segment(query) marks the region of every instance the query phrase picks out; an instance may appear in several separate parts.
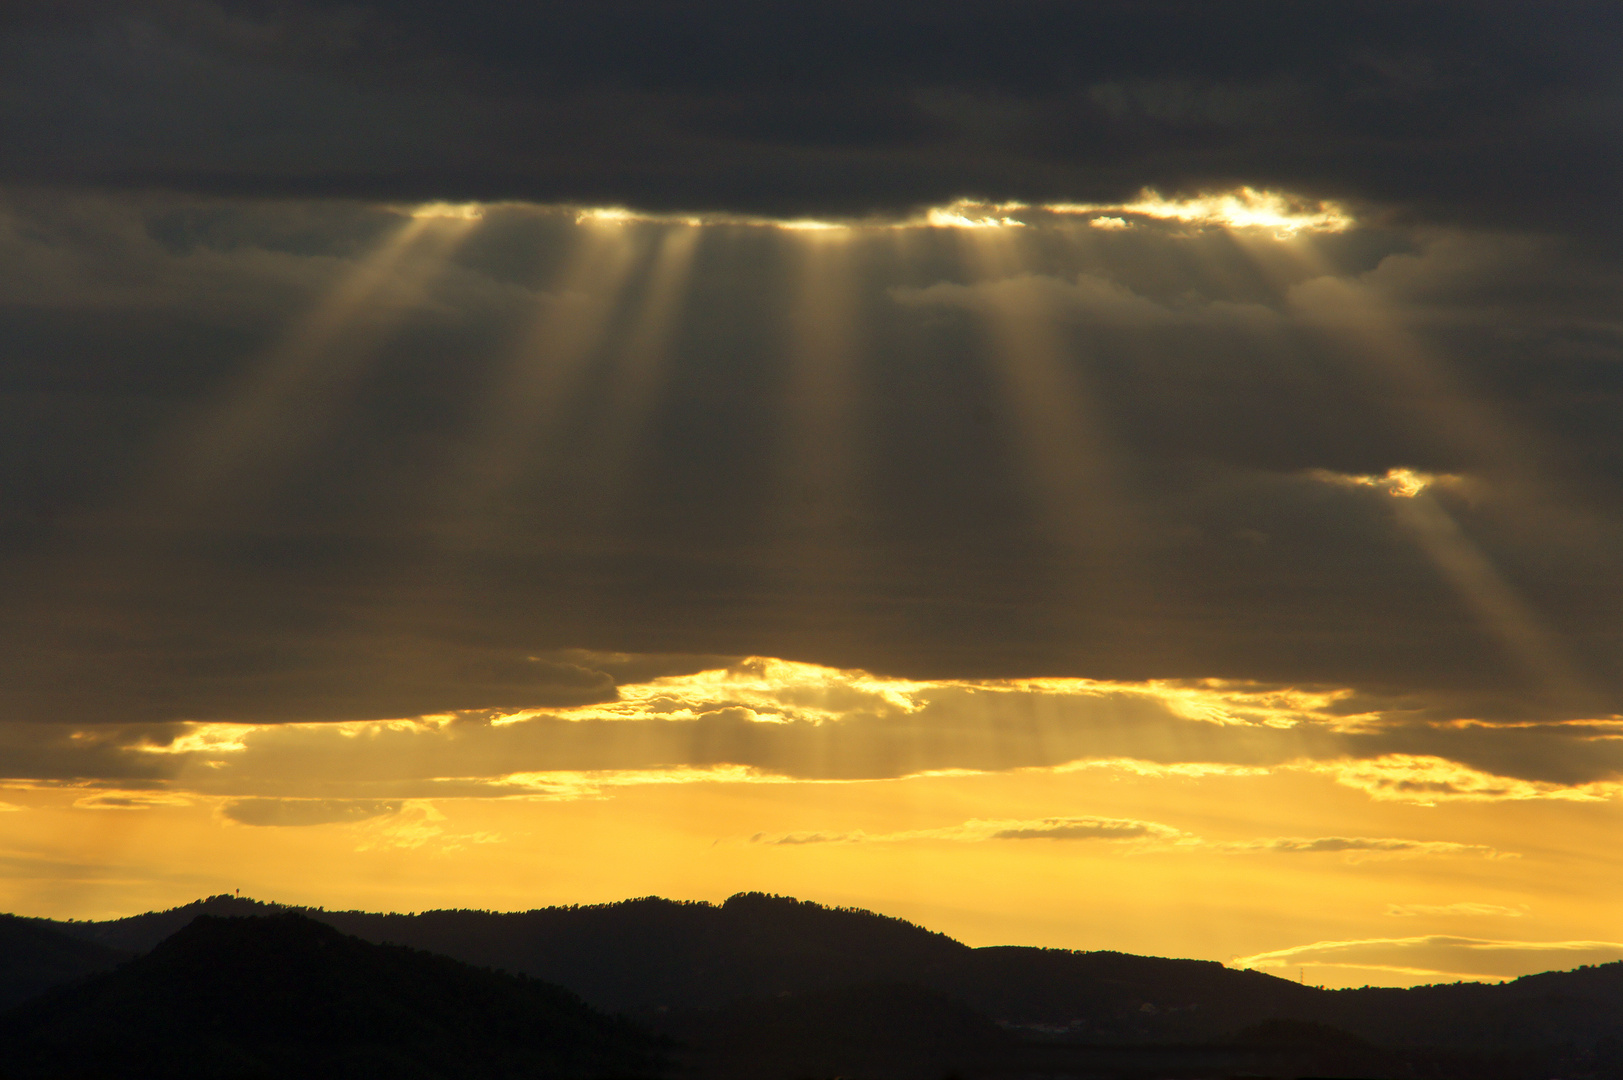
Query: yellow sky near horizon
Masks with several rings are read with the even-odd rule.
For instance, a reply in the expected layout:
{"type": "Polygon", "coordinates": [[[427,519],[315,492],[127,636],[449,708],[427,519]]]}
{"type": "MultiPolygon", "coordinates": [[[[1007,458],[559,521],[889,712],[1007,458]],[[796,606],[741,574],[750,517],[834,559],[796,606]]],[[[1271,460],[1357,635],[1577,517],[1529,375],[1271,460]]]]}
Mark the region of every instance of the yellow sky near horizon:
{"type": "Polygon", "coordinates": [[[1421,760],[1374,753],[1351,769],[1346,747],[1302,741],[1260,753],[1257,742],[1346,723],[1320,711],[1340,695],[1219,684],[1130,686],[1075,680],[963,683],[893,680],[810,665],[761,661],[623,687],[619,703],[539,714],[351,725],[179,726],[165,743],[138,732],[120,754],[185,762],[168,777],[125,783],[14,784],[0,795],[14,810],[0,816],[0,907],[25,915],[87,919],[118,917],[228,891],[288,904],[374,910],[516,909],[653,895],[718,901],[736,891],[761,890],[901,916],[969,943],[1105,949],[1243,963],[1327,986],[1489,979],[1623,958],[1615,927],[1623,867],[1610,849],[1620,818],[1615,800],[1578,785],[1537,788],[1436,769],[1430,789],[1371,786],[1371,768],[1412,780],[1421,760]],[[633,745],[640,736],[714,743],[743,710],[746,736],[826,738],[824,756],[861,766],[798,777],[766,764],[647,765],[633,745]],[[954,741],[1013,740],[1006,768],[969,768],[947,756],[887,770],[886,728],[915,718],[954,741]],[[1130,703],[1139,754],[1069,758],[1040,763],[1028,756],[1062,727],[1110,724],[1100,711],[1130,703]],[[626,768],[510,770],[512,764],[546,765],[566,737],[596,725],[598,738],[616,738],[626,768]],[[353,767],[357,747],[366,749],[371,775],[353,767]],[[436,782],[458,790],[435,798],[436,782]]]}

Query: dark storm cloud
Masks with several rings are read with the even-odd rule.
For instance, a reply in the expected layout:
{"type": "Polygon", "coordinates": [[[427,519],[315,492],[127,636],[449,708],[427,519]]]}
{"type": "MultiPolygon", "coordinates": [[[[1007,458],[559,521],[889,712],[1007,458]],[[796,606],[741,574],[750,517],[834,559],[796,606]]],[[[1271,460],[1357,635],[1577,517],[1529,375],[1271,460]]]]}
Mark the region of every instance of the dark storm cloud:
{"type": "Polygon", "coordinates": [[[855,355],[845,490],[786,484],[794,410],[786,324],[803,240],[774,228],[701,228],[669,347],[627,457],[613,448],[626,419],[631,339],[672,226],[633,223],[605,232],[543,207],[493,207],[447,259],[411,247],[329,334],[320,312],[358,287],[410,218],[366,203],[31,192],[11,197],[0,218],[0,592],[0,705],[7,720],[79,722],[372,720],[471,709],[551,708],[612,699],[623,684],[715,666],[715,657],[764,654],[922,677],[1221,677],[1355,688],[1372,708],[1424,719],[1540,720],[1616,713],[1619,487],[1617,273],[1559,241],[1485,232],[1368,227],[1314,241],[1323,266],[1270,265],[1286,247],[1144,221],[1128,231],[1020,229],[1018,272],[966,272],[957,230],[917,230],[903,260],[883,231],[850,239],[855,355]],[[1043,489],[1022,449],[1031,429],[986,327],[1008,305],[1051,311],[1060,362],[1087,399],[1114,532],[1089,533],[1090,492],[1043,489]],[[1465,478],[1427,493],[1521,605],[1471,595],[1435,563],[1391,492],[1367,483],[1395,466],[1465,478]],[[602,333],[562,384],[532,387],[535,325],[583,325],[601,307],[602,333]],[[1392,368],[1358,321],[1373,311],[1377,330],[1461,372],[1455,387],[1392,368]],[[618,250],[628,270],[619,293],[588,275],[618,250]]]}
{"type": "Polygon", "coordinates": [[[225,192],[405,198],[520,199],[790,213],[892,211],[966,194],[1034,200],[1120,198],[1146,185],[1179,190],[1247,182],[1411,207],[1422,213],[1536,225],[1613,224],[1620,171],[1618,47],[1623,18],[1606,3],[1128,3],[754,2],[378,3],[82,2],[11,5],[0,44],[0,179],[168,186],[225,192]]]}

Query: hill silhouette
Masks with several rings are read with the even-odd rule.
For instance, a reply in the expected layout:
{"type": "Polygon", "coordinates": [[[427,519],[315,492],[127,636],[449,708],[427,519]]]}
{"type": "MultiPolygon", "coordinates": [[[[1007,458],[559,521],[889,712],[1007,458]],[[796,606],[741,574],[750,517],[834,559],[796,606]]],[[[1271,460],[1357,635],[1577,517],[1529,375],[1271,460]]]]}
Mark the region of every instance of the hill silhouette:
{"type": "MultiPolygon", "coordinates": [[[[693,1077],[917,1076],[954,1069],[966,1077],[1053,1074],[1116,1076],[1332,1075],[1501,1078],[1505,1080],[1566,1075],[1623,1080],[1623,963],[1529,976],[1507,983],[1327,991],[1213,962],[1026,947],[973,948],[900,919],[748,892],[718,904],[652,899],[506,913],[460,910],[402,914],[305,910],[304,915],[370,942],[390,942],[559,984],[599,1009],[620,1013],[685,1043],[681,1068],[693,1077]]],[[[281,908],[235,897],[215,897],[185,907],[102,923],[40,924],[56,933],[112,948],[141,952],[201,913],[265,913],[281,908]]]]}
{"type": "Polygon", "coordinates": [[[652,1041],[622,1021],[601,1015],[560,987],[521,977],[480,970],[448,958],[402,947],[366,943],[297,913],[247,918],[198,917],[142,957],[36,1000],[0,1016],[0,1074],[13,1079],[74,1077],[335,1080],[490,1080],[545,1077],[582,1078],[653,1072],[652,1041]]]}
{"type": "MultiPolygon", "coordinates": [[[[896,979],[899,974],[950,964],[973,951],[948,937],[895,918],[757,893],[742,893],[719,905],[643,898],[603,905],[558,907],[511,913],[447,909],[410,915],[300,909],[301,913],[368,941],[401,944],[457,958],[469,964],[521,973],[566,985],[596,1007],[617,1012],[647,1012],[663,1006],[716,1007],[738,999],[896,979]]],[[[174,909],[99,923],[54,924],[69,934],[135,954],[148,950],[200,914],[256,915],[285,909],[243,898],[219,896],[174,909]]]]}
{"type": "Polygon", "coordinates": [[[260,916],[296,911],[323,922],[318,911],[221,894],[171,909],[104,921],[80,921],[64,923],[40,919],[28,920],[36,924],[53,928],[72,937],[102,945],[129,955],[145,953],[189,924],[200,915],[227,917],[260,916]]]}

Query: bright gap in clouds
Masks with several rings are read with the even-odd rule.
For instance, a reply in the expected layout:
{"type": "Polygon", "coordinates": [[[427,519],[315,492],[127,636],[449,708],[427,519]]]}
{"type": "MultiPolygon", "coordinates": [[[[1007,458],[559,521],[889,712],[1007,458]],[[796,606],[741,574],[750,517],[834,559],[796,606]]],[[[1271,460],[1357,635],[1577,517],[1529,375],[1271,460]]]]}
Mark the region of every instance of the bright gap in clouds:
{"type": "MultiPolygon", "coordinates": [[[[1233,230],[1253,230],[1285,238],[1300,233],[1337,233],[1353,228],[1357,223],[1349,211],[1333,201],[1306,199],[1286,193],[1241,187],[1228,192],[1206,193],[1182,197],[1166,197],[1147,189],[1130,202],[1096,204],[1001,202],[963,197],[900,219],[864,218],[846,220],[782,219],[719,212],[701,213],[644,212],[622,207],[583,208],[575,211],[578,222],[735,225],[802,231],[937,228],[972,229],[1025,227],[1077,219],[1104,230],[1127,229],[1138,219],[1233,230]]],[[[413,212],[419,215],[450,216],[472,210],[435,202],[413,212]]]]}
{"type": "Polygon", "coordinates": [[[418,205],[409,209],[410,216],[417,219],[441,219],[475,221],[483,217],[484,207],[478,203],[463,203],[457,204],[442,202],[432,202],[418,205]]]}

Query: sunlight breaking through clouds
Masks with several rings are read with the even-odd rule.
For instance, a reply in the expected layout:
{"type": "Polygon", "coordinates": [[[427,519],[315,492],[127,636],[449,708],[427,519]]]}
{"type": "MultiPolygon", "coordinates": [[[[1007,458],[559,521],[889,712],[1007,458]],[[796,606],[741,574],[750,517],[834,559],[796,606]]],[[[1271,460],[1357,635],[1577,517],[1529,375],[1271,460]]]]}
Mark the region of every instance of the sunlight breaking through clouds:
{"type": "Polygon", "coordinates": [[[1026,209],[1026,204],[982,204],[969,200],[961,200],[944,207],[934,207],[927,210],[923,218],[923,223],[933,227],[969,229],[1020,227],[1026,223],[1006,213],[1026,209]]]}
{"type": "Polygon", "coordinates": [[[1290,236],[1300,232],[1342,232],[1355,225],[1353,217],[1342,207],[1330,201],[1313,201],[1277,191],[1260,191],[1248,186],[1242,186],[1231,191],[1180,198],[1168,198],[1146,189],[1137,200],[1119,204],[1046,204],[1042,209],[1059,214],[1104,215],[1116,212],[1195,225],[1240,229],[1258,229],[1280,236],[1290,236]]]}
{"type": "Polygon", "coordinates": [[[1345,474],[1319,469],[1307,474],[1314,480],[1338,486],[1379,490],[1399,501],[1394,506],[1394,516],[1489,632],[1499,639],[1507,651],[1554,692],[1570,700],[1582,700],[1586,695],[1583,679],[1559,639],[1477,543],[1468,536],[1454,516],[1429,493],[1436,490],[1479,495],[1486,487],[1474,479],[1450,474],[1433,474],[1395,466],[1382,476],[1345,474]]]}
{"type": "MultiPolygon", "coordinates": [[[[1305,983],[1487,978],[1623,957],[1623,423],[1623,289],[1615,5],[1213,4],[488,4],[27,0],[0,10],[0,652],[0,910],[75,918],[155,910],[225,891],[331,907],[530,909],[655,895],[716,901],[743,888],[886,912],[967,942],[1252,960],[1305,983]]],[[[1165,1001],[1152,1027],[1199,1019],[1165,1001]]]]}
{"type": "Polygon", "coordinates": [[[252,373],[166,453],[169,475],[158,478],[159,499],[185,503],[219,496],[225,489],[249,487],[244,478],[278,479],[290,460],[309,453],[318,437],[337,424],[342,409],[409,314],[423,304],[430,284],[448,270],[455,252],[479,224],[479,216],[461,213],[412,214],[361,258],[344,267],[314,307],[293,321],[257,362],[252,373]]]}
{"type": "Polygon", "coordinates": [[[479,203],[462,203],[430,202],[413,207],[409,212],[411,217],[418,219],[447,219],[469,221],[478,221],[484,216],[484,206],[479,203]]]}
{"type": "Polygon", "coordinates": [[[249,749],[245,737],[257,729],[255,725],[232,723],[200,723],[187,726],[184,732],[167,741],[141,741],[132,748],[141,753],[165,755],[183,755],[196,754],[211,755],[240,753],[249,749]]]}
{"type": "Polygon", "coordinates": [[[1285,240],[1303,233],[1341,233],[1356,226],[1351,212],[1333,201],[1308,199],[1284,192],[1242,186],[1232,190],[1181,197],[1165,197],[1147,188],[1134,200],[1117,203],[1055,203],[987,202],[965,198],[926,211],[922,221],[930,226],[973,229],[1021,227],[1079,218],[1095,229],[1118,231],[1133,228],[1136,221],[1166,222],[1189,226],[1256,232],[1285,240]]]}
{"type": "MultiPolygon", "coordinates": [[[[1571,693],[1607,641],[1551,586],[1558,486],[1480,388],[1528,341],[1572,364],[1567,322],[1494,323],[1509,274],[1564,288],[1559,252],[1456,230],[1425,231],[1261,188],[1092,204],[961,199],[881,217],[826,220],[508,202],[234,210],[161,200],[123,211],[91,200],[47,228],[27,215],[0,221],[0,289],[32,313],[71,293],[84,310],[161,327],[118,373],[167,410],[152,444],[188,458],[173,496],[78,524],[82,506],[0,509],[40,552],[85,535],[96,542],[8,585],[57,580],[23,611],[44,642],[15,641],[13,714],[62,722],[0,724],[8,829],[44,850],[64,835],[109,866],[162,842],[175,857],[293,881],[316,848],[354,882],[402,881],[449,904],[493,886],[522,901],[702,890],[740,879],[810,896],[807,882],[851,881],[852,896],[905,895],[915,873],[1038,924],[1079,895],[1163,934],[1195,882],[1244,933],[1172,947],[1258,955],[1294,941],[1374,939],[1393,927],[1459,932],[1512,916],[1527,937],[1604,939],[1604,927],[1565,925],[1548,881],[1571,850],[1603,850],[1623,787],[1617,708],[1571,693]],[[165,369],[176,334],[160,313],[202,295],[221,331],[165,369]],[[76,271],[53,239],[100,229],[113,256],[76,271]],[[1454,355],[1484,359],[1469,381],[1449,376],[1454,355]],[[1332,898],[1303,930],[1305,894],[1332,898]]],[[[1410,950],[1383,963],[1414,972],[1468,970],[1410,950]]],[[[63,430],[90,446],[105,429],[65,417],[63,430]]],[[[1608,356],[1592,316],[1582,355],[1608,356]]],[[[41,393],[80,399],[51,369],[41,393]]]]}
{"type": "MultiPolygon", "coordinates": [[[[507,773],[492,780],[498,790],[537,798],[569,800],[600,798],[613,789],[647,785],[656,786],[695,784],[777,784],[794,782],[788,777],[763,771],[747,765],[724,764],[709,767],[683,766],[643,769],[561,770],[507,773]]],[[[440,778],[443,782],[454,783],[459,780],[477,784],[492,782],[488,777],[440,778]]]]}
{"type": "Polygon", "coordinates": [[[1391,468],[1384,475],[1348,474],[1319,469],[1311,471],[1309,475],[1316,480],[1341,486],[1370,488],[1383,491],[1395,497],[1412,499],[1428,489],[1440,485],[1452,487],[1462,486],[1466,482],[1464,477],[1450,474],[1432,474],[1401,466],[1391,468]]]}
{"type": "MultiPolygon", "coordinates": [[[[1167,197],[1147,188],[1135,199],[1117,203],[991,201],[966,196],[901,218],[861,217],[848,219],[776,218],[719,211],[679,212],[644,211],[622,206],[577,208],[572,211],[579,222],[701,225],[780,229],[790,231],[929,229],[1013,229],[1083,220],[1091,227],[1107,231],[1132,229],[1137,222],[1165,222],[1188,226],[1246,231],[1287,239],[1302,233],[1339,233],[1355,227],[1357,221],[1346,208],[1330,200],[1315,200],[1285,192],[1240,186],[1231,190],[1167,197]]],[[[478,208],[435,203],[412,212],[426,216],[473,214],[478,208]]]]}
{"type": "MultiPolygon", "coordinates": [[[[74,782],[118,790],[137,777],[161,790],[200,796],[311,798],[594,798],[640,785],[829,783],[1040,771],[1192,780],[1314,774],[1383,802],[1418,804],[1539,800],[1606,802],[1623,789],[1614,755],[1597,747],[1612,732],[1609,724],[1495,725],[1392,713],[1348,688],[1274,686],[1222,679],[1119,682],[1083,679],[916,680],[759,657],[720,667],[624,683],[603,703],[547,709],[489,710],[348,723],[218,724],[86,728],[43,743],[16,742],[39,762],[32,778],[76,777],[74,782]],[[1472,749],[1494,739],[1541,746],[1541,755],[1505,776],[1469,762],[1472,749]]],[[[0,728],[0,738],[18,741],[34,729],[0,728]]]]}
{"type": "MultiPolygon", "coordinates": [[[[901,714],[916,714],[937,697],[954,694],[1025,695],[1086,700],[1129,694],[1154,700],[1183,718],[1214,724],[1290,729],[1304,722],[1355,725],[1362,717],[1338,708],[1354,694],[1346,688],[1310,688],[1262,685],[1241,680],[1212,679],[1184,680],[1161,679],[1132,683],[1076,678],[1035,678],[996,680],[912,680],[798,662],[756,657],[743,660],[733,666],[620,687],[618,701],[548,712],[565,719],[692,719],[721,703],[747,708],[756,722],[835,722],[859,710],[876,708],[901,714]]],[[[512,723],[537,714],[523,713],[495,719],[496,724],[512,723]]]]}

